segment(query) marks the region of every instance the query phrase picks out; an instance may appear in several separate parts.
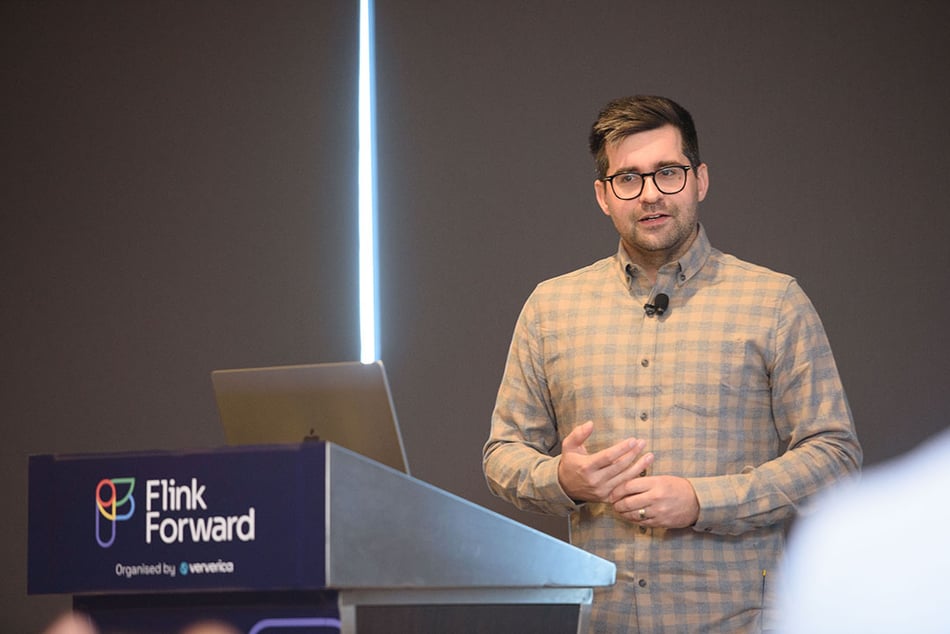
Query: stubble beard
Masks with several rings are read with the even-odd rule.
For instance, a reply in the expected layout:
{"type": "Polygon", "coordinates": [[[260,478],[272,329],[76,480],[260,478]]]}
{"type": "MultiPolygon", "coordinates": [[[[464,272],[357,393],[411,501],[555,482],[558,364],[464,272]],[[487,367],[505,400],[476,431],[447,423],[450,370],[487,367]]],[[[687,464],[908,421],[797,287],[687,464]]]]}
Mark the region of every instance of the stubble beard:
{"type": "Polygon", "coordinates": [[[665,263],[677,258],[687,249],[698,230],[697,225],[698,221],[696,213],[676,208],[668,209],[663,207],[643,211],[653,211],[667,215],[669,219],[667,226],[657,233],[639,226],[639,221],[635,221],[625,241],[628,251],[632,249],[653,260],[666,253],[665,263]]]}

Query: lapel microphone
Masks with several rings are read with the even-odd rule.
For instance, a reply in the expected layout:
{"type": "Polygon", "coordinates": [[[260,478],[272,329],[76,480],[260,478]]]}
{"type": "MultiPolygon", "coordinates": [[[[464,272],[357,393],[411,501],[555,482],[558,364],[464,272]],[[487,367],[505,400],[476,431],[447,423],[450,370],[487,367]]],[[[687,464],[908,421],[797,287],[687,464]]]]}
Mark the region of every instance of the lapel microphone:
{"type": "Polygon", "coordinates": [[[654,298],[652,303],[649,302],[644,305],[644,309],[647,316],[662,315],[665,313],[669,305],[669,296],[663,293],[659,293],[654,298]]]}

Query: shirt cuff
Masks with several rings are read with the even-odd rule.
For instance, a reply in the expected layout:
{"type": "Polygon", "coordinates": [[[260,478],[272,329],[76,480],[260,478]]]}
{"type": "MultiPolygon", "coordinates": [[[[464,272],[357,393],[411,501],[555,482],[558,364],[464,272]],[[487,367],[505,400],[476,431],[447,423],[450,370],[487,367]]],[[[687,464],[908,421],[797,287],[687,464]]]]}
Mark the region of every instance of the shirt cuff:
{"type": "Polygon", "coordinates": [[[697,521],[693,526],[694,531],[708,533],[729,533],[728,526],[734,522],[738,501],[732,487],[728,486],[727,479],[719,477],[699,477],[688,479],[696,494],[700,509],[697,521]]]}
{"type": "Polygon", "coordinates": [[[539,466],[539,471],[540,479],[537,481],[545,484],[542,487],[542,497],[547,500],[561,512],[567,511],[569,513],[575,512],[585,503],[573,500],[563,489],[560,484],[558,476],[558,469],[561,458],[559,454],[552,459],[546,461],[539,466]]]}

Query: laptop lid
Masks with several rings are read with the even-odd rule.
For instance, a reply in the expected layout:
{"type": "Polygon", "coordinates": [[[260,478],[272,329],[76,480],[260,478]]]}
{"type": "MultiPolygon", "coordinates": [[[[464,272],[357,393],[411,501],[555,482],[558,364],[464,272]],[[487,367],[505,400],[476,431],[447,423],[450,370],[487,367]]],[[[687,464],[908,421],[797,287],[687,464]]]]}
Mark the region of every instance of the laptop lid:
{"type": "Polygon", "coordinates": [[[228,443],[233,445],[295,443],[309,439],[332,442],[408,474],[409,468],[385,370],[381,360],[371,364],[352,362],[220,370],[212,371],[211,377],[220,416],[228,443]]]}

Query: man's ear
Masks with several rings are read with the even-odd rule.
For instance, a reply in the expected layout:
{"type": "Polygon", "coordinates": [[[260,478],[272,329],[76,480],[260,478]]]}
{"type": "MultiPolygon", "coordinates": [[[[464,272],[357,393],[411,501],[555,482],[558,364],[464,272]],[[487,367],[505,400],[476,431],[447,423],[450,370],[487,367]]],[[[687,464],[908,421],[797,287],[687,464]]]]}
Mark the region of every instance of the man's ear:
{"type": "Polygon", "coordinates": [[[610,216],[609,208],[607,205],[607,190],[608,184],[600,179],[595,179],[594,184],[595,197],[602,211],[605,215],[610,216]]]}
{"type": "Polygon", "coordinates": [[[707,164],[701,163],[695,170],[697,182],[697,195],[698,201],[703,201],[708,191],[709,183],[709,177],[707,164]]]}

